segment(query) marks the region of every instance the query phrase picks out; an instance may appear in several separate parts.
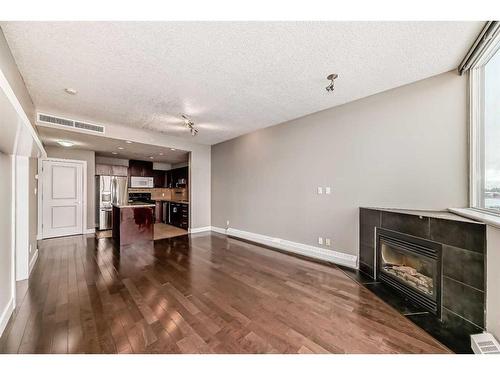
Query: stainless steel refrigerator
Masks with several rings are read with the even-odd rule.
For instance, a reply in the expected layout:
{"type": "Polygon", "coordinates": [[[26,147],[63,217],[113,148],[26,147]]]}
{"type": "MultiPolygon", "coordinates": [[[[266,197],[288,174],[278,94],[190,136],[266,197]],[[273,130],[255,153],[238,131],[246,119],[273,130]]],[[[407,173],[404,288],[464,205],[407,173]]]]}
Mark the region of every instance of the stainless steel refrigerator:
{"type": "Polygon", "coordinates": [[[98,228],[100,230],[112,229],[112,203],[121,204],[126,204],[128,201],[128,181],[127,177],[109,176],[96,176],[96,204],[97,210],[96,214],[99,219],[98,228]]]}

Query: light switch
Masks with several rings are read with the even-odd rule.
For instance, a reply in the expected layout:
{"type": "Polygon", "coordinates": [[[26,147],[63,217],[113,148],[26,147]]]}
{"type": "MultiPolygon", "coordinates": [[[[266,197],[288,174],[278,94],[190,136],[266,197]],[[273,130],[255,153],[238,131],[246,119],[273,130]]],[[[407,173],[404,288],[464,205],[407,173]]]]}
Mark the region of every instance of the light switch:
{"type": "Polygon", "coordinates": [[[326,188],[325,186],[325,194],[331,194],[331,187],[327,186],[326,188]]]}
{"type": "Polygon", "coordinates": [[[323,238],[322,237],[318,237],[318,243],[319,245],[323,245],[323,238]]]}
{"type": "Polygon", "coordinates": [[[317,190],[318,194],[323,194],[323,188],[322,187],[318,187],[317,190]]]}
{"type": "Polygon", "coordinates": [[[331,240],[330,238],[326,238],[325,241],[325,245],[327,246],[331,246],[331,240]]]}

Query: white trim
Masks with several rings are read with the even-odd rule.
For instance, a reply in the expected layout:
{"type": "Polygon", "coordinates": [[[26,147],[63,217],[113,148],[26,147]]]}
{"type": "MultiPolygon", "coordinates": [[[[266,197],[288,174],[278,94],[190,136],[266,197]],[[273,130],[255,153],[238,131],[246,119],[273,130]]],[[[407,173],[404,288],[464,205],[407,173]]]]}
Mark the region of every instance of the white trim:
{"type": "Polygon", "coordinates": [[[39,252],[38,248],[36,248],[35,252],[30,262],[29,263],[29,275],[31,275],[33,269],[36,263],[38,258],[39,252]]]}
{"type": "MultiPolygon", "coordinates": [[[[11,176],[12,180],[11,205],[11,225],[12,223],[11,230],[11,294],[13,301],[14,308],[15,308],[16,288],[16,236],[16,201],[15,197],[16,185],[16,160],[15,156],[11,156],[11,176]]],[[[4,321],[0,320],[0,324],[4,321]]]]}
{"type": "Polygon", "coordinates": [[[352,268],[357,270],[357,256],[347,254],[336,251],[286,240],[240,230],[232,228],[225,229],[216,227],[212,227],[212,231],[225,234],[231,236],[244,239],[278,249],[297,254],[334,263],[352,268]]]}
{"type": "Polygon", "coordinates": [[[96,230],[95,232],[95,228],[84,228],[84,234],[95,234],[96,230]]]}
{"type": "Polygon", "coordinates": [[[500,228],[500,216],[488,213],[484,211],[472,208],[449,208],[448,211],[464,217],[478,221],[495,227],[500,228]]]}
{"type": "Polygon", "coordinates": [[[47,157],[39,159],[38,182],[39,186],[38,193],[38,217],[39,221],[37,238],[44,239],[43,234],[43,227],[42,229],[43,220],[43,161],[51,161],[70,162],[75,163],[82,164],[82,171],[83,175],[82,182],[83,180],[82,199],[82,235],[89,233],[95,233],[95,228],[87,229],[87,183],[88,185],[87,176],[87,160],[68,159],[47,157]],[[86,232],[90,230],[94,232],[86,232]]]}
{"type": "Polygon", "coordinates": [[[14,297],[9,300],[9,301],[4,310],[0,316],[0,337],[1,337],[14,310],[15,306],[15,299],[14,297]]]}
{"type": "Polygon", "coordinates": [[[7,79],[0,68],[0,87],[3,91],[10,102],[14,108],[21,120],[21,122],[24,126],[29,132],[33,138],[40,152],[41,157],[46,157],[47,155],[42,143],[37,133],[28,118],[14,92],[7,79]]]}
{"type": "Polygon", "coordinates": [[[16,204],[16,220],[15,224],[16,228],[16,251],[15,255],[16,261],[15,271],[16,275],[16,281],[24,280],[29,277],[29,263],[30,245],[29,222],[30,207],[29,206],[29,156],[13,156],[15,159],[16,170],[15,174],[16,180],[16,189],[14,193],[16,204]]]}
{"type": "Polygon", "coordinates": [[[188,229],[188,233],[198,233],[210,231],[212,230],[212,227],[210,226],[205,226],[207,227],[190,228],[188,229]]]}
{"type": "Polygon", "coordinates": [[[226,229],[212,226],[211,229],[211,231],[222,234],[226,235],[227,234],[227,230],[226,229]]]}

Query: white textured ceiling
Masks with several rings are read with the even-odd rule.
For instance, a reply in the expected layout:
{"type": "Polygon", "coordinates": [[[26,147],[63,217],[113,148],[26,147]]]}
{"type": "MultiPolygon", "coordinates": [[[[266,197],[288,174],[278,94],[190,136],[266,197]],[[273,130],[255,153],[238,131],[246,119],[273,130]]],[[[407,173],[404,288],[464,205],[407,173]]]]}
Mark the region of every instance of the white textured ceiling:
{"type": "Polygon", "coordinates": [[[207,144],[214,144],[254,130],[286,121],[454,69],[463,57],[483,26],[483,22],[2,22],[1,26],[31,95],[38,109],[57,114],[64,113],[85,120],[152,129],[178,136],[191,137],[180,121],[180,113],[189,114],[201,131],[194,141],[207,144]],[[326,76],[331,72],[339,73],[334,94],[325,92],[326,76]],[[75,96],[67,95],[63,89],[70,87],[79,91],[75,96]]]}

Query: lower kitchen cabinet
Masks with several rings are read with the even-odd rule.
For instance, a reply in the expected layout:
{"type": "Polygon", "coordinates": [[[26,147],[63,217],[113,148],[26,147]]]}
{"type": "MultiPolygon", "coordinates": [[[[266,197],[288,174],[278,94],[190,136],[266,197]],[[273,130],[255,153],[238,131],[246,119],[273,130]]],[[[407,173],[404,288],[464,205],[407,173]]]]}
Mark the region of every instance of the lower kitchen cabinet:
{"type": "Polygon", "coordinates": [[[182,228],[187,230],[189,226],[189,205],[181,203],[173,202],[169,202],[169,224],[182,228]]]}

